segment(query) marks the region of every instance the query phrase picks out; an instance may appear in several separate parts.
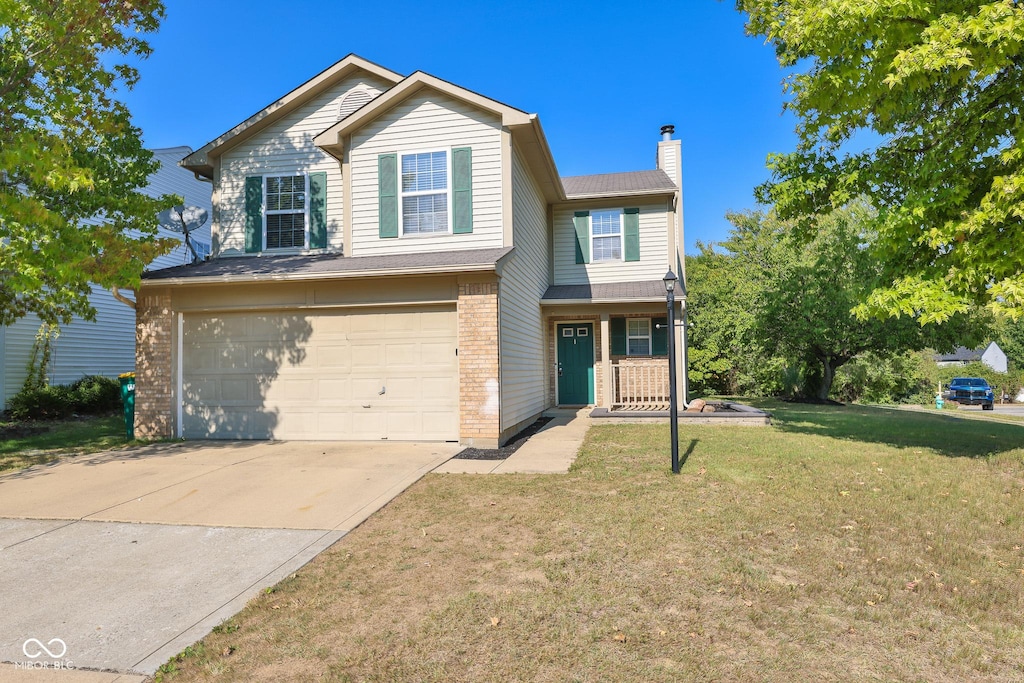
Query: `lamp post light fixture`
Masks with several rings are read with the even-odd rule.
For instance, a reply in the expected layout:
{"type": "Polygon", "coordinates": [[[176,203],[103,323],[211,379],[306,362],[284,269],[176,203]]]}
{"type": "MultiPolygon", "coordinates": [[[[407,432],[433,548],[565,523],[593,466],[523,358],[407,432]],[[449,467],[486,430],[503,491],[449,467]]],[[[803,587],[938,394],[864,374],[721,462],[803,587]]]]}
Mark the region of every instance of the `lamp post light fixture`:
{"type": "Polygon", "coordinates": [[[663,278],[666,291],[667,311],[667,324],[668,332],[667,345],[669,369],[670,427],[671,451],[671,464],[673,473],[678,474],[680,470],[678,442],[678,403],[676,378],[677,374],[675,347],[675,288],[678,278],[670,269],[663,278]]]}

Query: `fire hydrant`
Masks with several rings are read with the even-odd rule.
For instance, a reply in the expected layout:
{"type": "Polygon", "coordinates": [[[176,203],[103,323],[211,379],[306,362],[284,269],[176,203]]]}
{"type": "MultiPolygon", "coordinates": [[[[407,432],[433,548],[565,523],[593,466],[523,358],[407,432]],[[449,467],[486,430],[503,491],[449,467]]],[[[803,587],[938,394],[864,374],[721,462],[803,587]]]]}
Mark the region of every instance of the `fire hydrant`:
{"type": "Polygon", "coordinates": [[[944,402],[941,391],[936,396],[935,401],[935,405],[937,410],[943,410],[944,402]]]}

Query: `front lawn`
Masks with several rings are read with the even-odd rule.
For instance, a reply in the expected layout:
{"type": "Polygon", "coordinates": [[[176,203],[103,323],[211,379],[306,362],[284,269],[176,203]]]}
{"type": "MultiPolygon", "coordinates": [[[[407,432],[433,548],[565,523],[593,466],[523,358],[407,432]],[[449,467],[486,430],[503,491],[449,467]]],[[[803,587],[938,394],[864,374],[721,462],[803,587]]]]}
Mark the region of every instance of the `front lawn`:
{"type": "Polygon", "coordinates": [[[0,420],[0,471],[16,469],[53,461],[63,456],[98,452],[122,446],[126,443],[124,418],[120,414],[108,416],[91,416],[62,420],[31,422],[12,422],[0,420]]]}
{"type": "Polygon", "coordinates": [[[1024,427],[881,409],[770,404],[777,425],[769,429],[685,425],[679,434],[686,459],[681,476],[669,473],[668,425],[606,425],[593,428],[570,475],[430,475],[297,573],[163,667],[157,679],[237,681],[379,680],[400,681],[847,681],[1016,681],[1024,678],[1024,427]]]}

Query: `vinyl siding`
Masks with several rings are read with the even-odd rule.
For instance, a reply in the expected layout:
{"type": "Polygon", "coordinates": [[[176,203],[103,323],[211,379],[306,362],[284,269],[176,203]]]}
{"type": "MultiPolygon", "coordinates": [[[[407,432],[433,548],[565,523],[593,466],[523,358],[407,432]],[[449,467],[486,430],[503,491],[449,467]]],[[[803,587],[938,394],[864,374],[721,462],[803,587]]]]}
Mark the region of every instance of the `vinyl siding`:
{"type": "Polygon", "coordinates": [[[497,117],[430,90],[414,95],[352,135],[351,151],[353,244],[348,255],[361,256],[499,247],[503,246],[501,184],[501,125],[497,117]],[[383,239],[379,237],[378,214],[378,158],[379,154],[425,151],[467,146],[472,147],[472,172],[473,226],[471,234],[435,234],[383,239]]]}
{"type": "Polygon", "coordinates": [[[214,228],[220,254],[244,253],[245,243],[245,177],[254,175],[321,172],[327,173],[327,249],[343,250],[343,188],[340,162],[314,145],[313,138],[337,122],[341,102],[350,91],[360,87],[375,96],[387,89],[386,83],[362,74],[345,80],[222,155],[220,168],[219,197],[214,228]]]}
{"type": "Polygon", "coordinates": [[[513,236],[515,252],[503,270],[500,286],[499,315],[500,325],[501,403],[501,430],[507,430],[534,416],[546,408],[544,352],[544,329],[539,300],[548,286],[548,273],[546,204],[539,188],[522,161],[517,151],[513,148],[512,168],[513,236]]]}
{"type": "Polygon", "coordinates": [[[616,208],[639,207],[640,260],[632,262],[618,261],[608,261],[584,264],[575,264],[575,231],[573,221],[574,212],[599,208],[580,204],[557,206],[553,213],[554,247],[554,281],[555,285],[623,282],[661,279],[672,262],[668,254],[668,220],[666,214],[668,207],[667,202],[643,203],[628,200],[616,208]]]}
{"type": "MultiPolygon", "coordinates": [[[[53,344],[48,377],[51,385],[70,383],[85,375],[97,374],[114,377],[135,368],[135,310],[116,300],[109,291],[94,286],[89,302],[97,309],[97,321],[89,322],[77,317],[61,330],[61,334],[53,344]]],[[[178,166],[177,162],[191,152],[190,148],[184,146],[152,150],[161,166],[143,191],[151,196],[177,194],[183,198],[186,205],[197,206],[211,210],[210,184],[197,181],[192,173],[178,166]]],[[[40,324],[37,317],[30,315],[1,330],[4,341],[3,356],[0,362],[0,403],[4,404],[22,388],[36,335],[40,324]]],[[[149,269],[174,266],[189,262],[191,256],[182,244],[171,252],[154,260],[149,269]]],[[[210,243],[210,220],[192,235],[201,241],[210,243]]],[[[160,236],[181,239],[182,234],[160,229],[160,236]]],[[[131,291],[121,291],[130,298],[131,291]]]]}

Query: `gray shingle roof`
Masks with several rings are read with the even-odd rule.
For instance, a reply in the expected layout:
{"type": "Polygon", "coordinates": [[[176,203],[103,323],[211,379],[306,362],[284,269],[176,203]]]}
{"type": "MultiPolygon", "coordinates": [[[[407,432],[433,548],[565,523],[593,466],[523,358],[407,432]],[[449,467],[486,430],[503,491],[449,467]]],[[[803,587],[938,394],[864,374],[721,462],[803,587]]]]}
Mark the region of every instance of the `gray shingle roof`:
{"type": "Polygon", "coordinates": [[[346,257],[337,254],[317,255],[260,255],[216,258],[199,264],[178,266],[143,273],[143,280],[215,278],[227,281],[245,281],[282,278],[289,276],[305,277],[357,275],[362,272],[392,271],[396,273],[451,269],[456,270],[492,266],[511,251],[512,247],[481,249],[380,256],[346,257]]]}
{"type": "Polygon", "coordinates": [[[935,360],[939,362],[964,362],[977,361],[981,360],[983,352],[987,349],[987,345],[974,350],[968,349],[962,346],[958,347],[953,353],[947,354],[936,355],[935,360]]]}
{"type": "Polygon", "coordinates": [[[672,191],[678,188],[663,170],[642,171],[565,177],[561,178],[567,198],[578,198],[604,196],[614,196],[672,191]]]}
{"type": "Polygon", "coordinates": [[[544,302],[557,303],[561,300],[575,301],[584,300],[600,301],[625,300],[665,300],[666,294],[664,284],[662,280],[597,284],[565,285],[549,286],[543,297],[544,302]]]}

